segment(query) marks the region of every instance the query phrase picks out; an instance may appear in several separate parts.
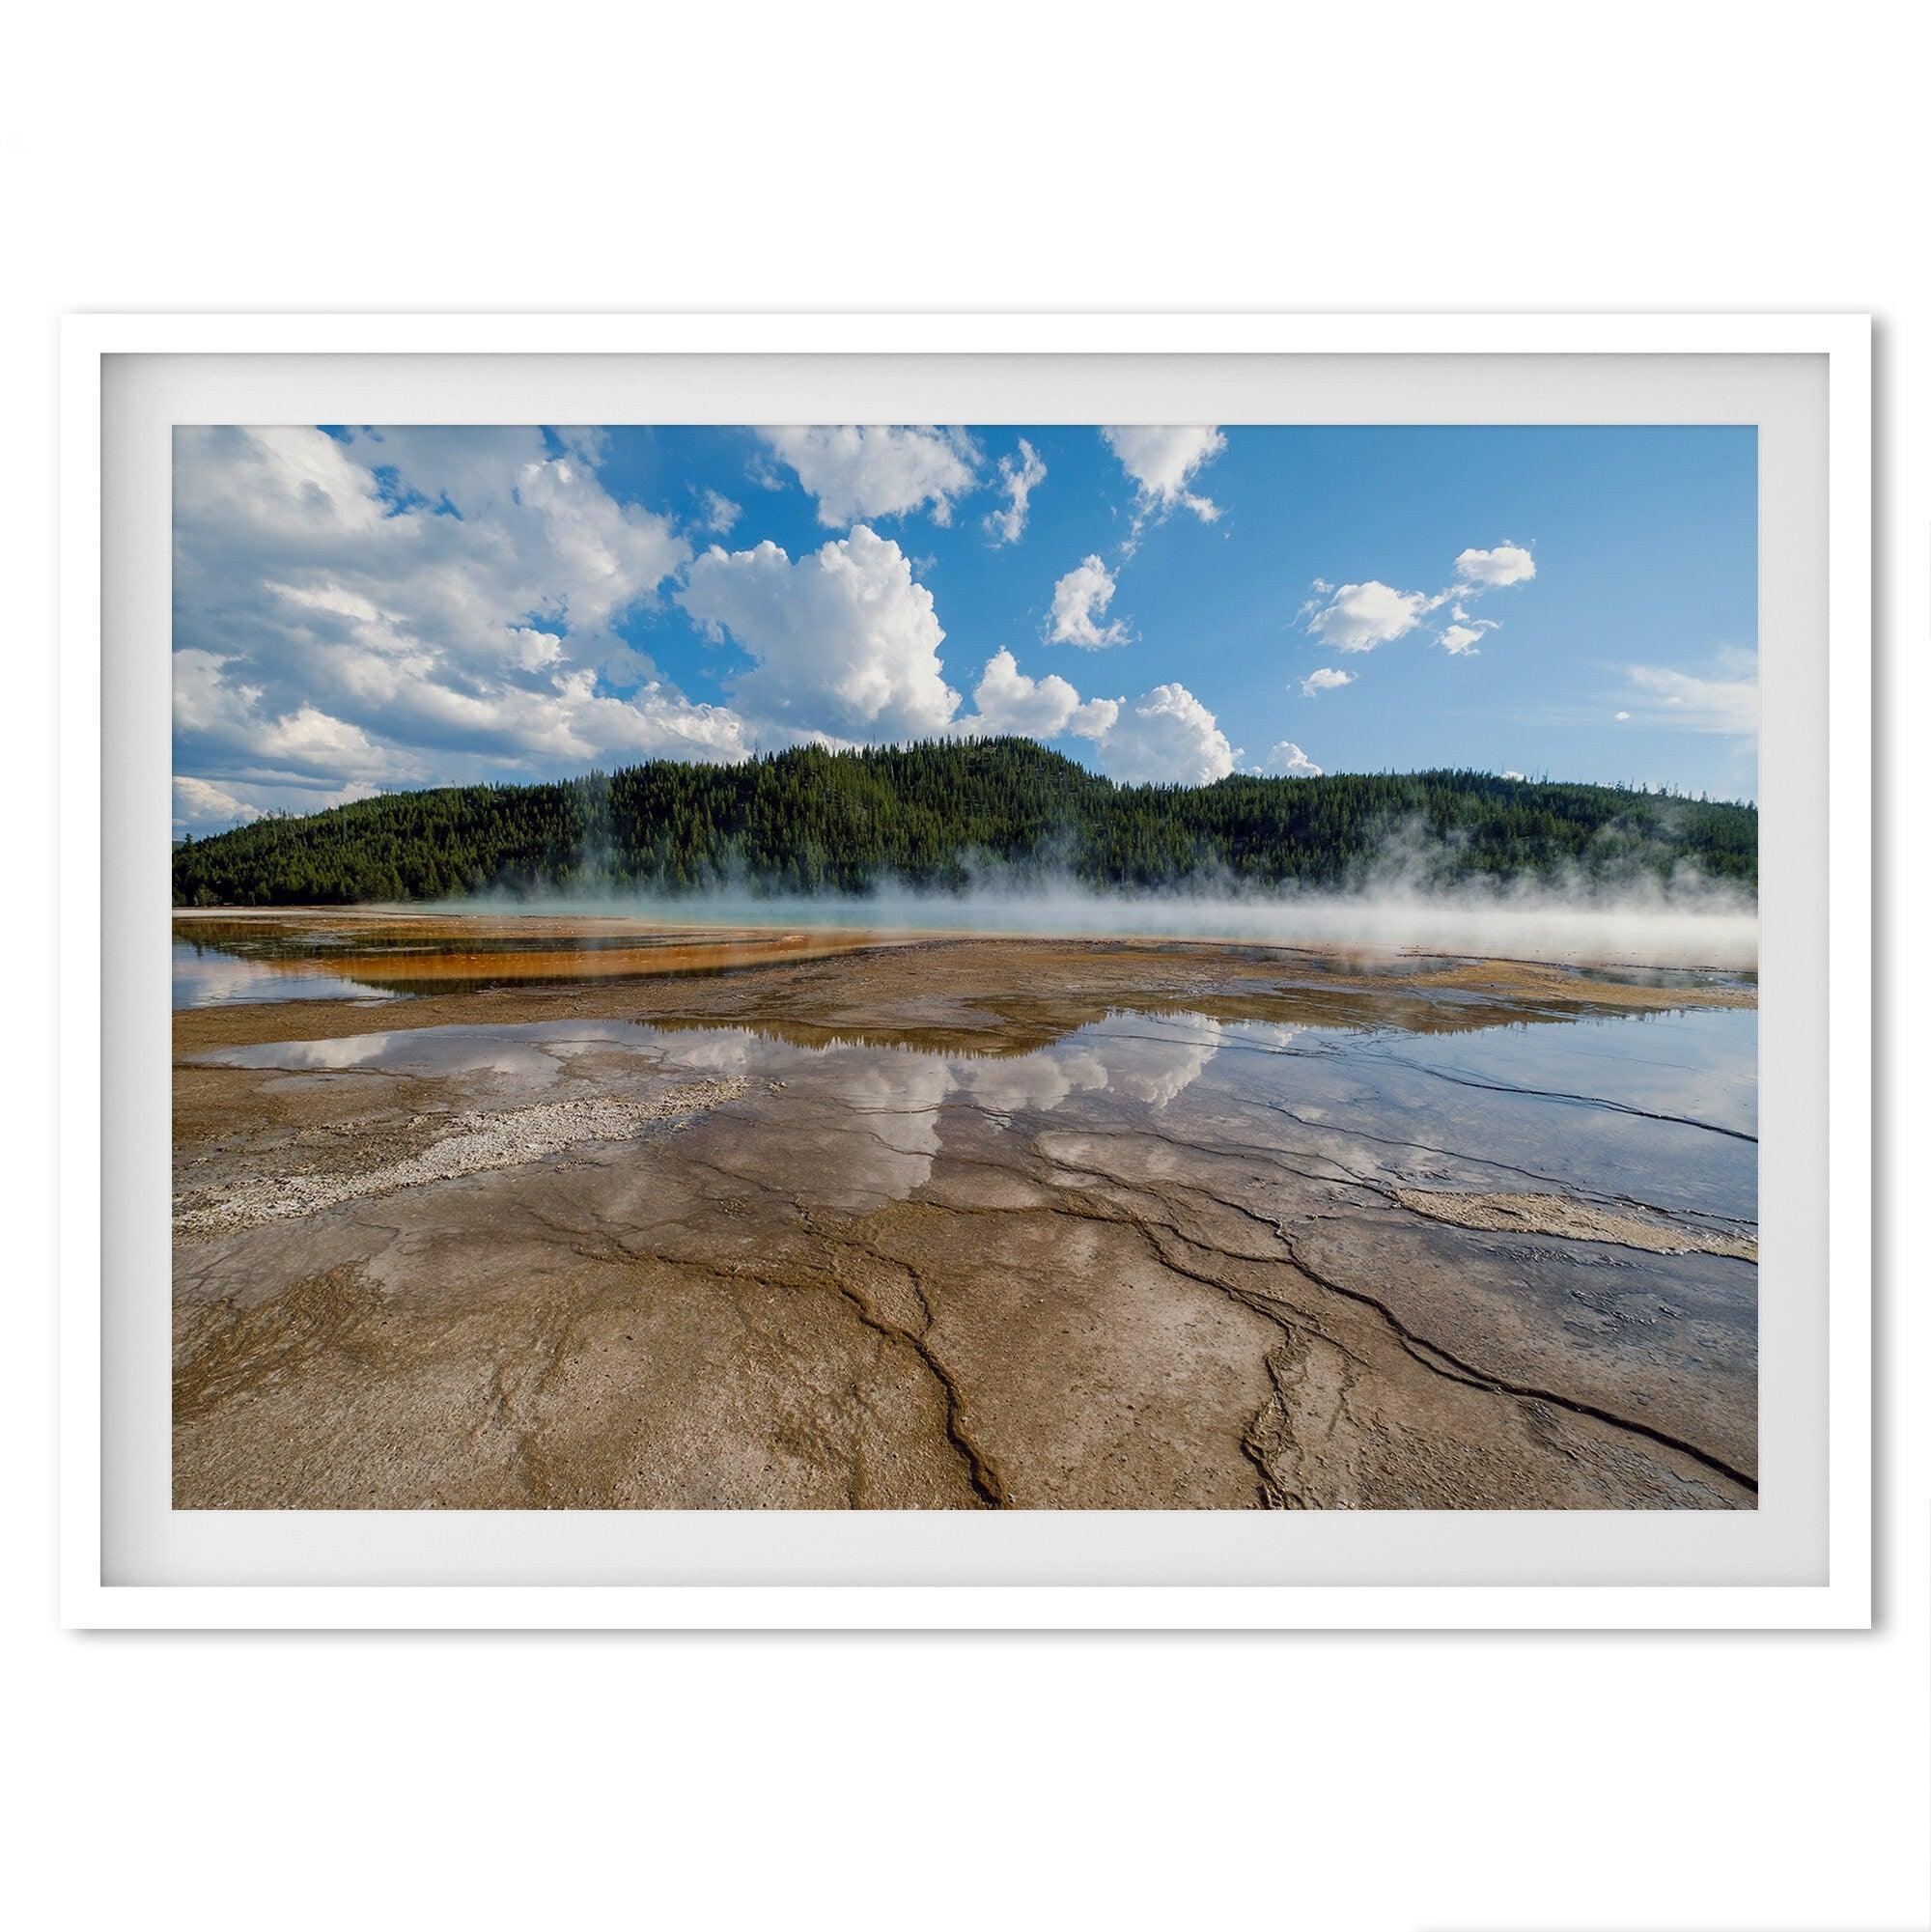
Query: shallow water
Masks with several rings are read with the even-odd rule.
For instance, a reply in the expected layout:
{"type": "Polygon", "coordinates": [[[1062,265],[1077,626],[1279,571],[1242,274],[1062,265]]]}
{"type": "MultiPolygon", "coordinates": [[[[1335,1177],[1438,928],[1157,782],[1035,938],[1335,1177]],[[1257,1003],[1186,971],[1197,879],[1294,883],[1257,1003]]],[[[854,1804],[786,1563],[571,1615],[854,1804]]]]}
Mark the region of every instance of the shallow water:
{"type": "Polygon", "coordinates": [[[1381,1028],[1217,1019],[1203,1014],[1107,1013],[1029,1050],[965,1052],[834,1039],[807,1045],[750,1027],[572,1020],[521,1024],[433,1027],[238,1047],[204,1056],[205,1063],[315,1075],[379,1072],[453,1081],[492,1106],[544,1097],[572,1076],[610,1088],[669,1077],[738,1075],[888,1126],[866,1130],[888,1155],[870,1176],[828,1175],[839,1199],[857,1187],[900,1198],[924,1181],[953,1115],[978,1114],[1033,1128],[1062,1122],[1148,1121],[1211,1144],[1270,1143],[1312,1135],[1407,1152],[1372,1160],[1395,1181],[1440,1179],[1438,1150],[1483,1186],[1555,1185],[1581,1198],[1629,1198],[1664,1210],[1753,1224],[1756,1218],[1756,1014],[1747,1010],[1712,1010],[1430,1034],[1381,1028]]]}
{"type": "MultiPolygon", "coordinates": [[[[708,901],[670,910],[677,919],[713,922],[654,926],[637,917],[573,911],[537,913],[353,912],[336,918],[199,915],[178,920],[173,946],[173,1003],[177,1009],[286,1000],[379,998],[598,981],[706,975],[826,958],[911,939],[988,931],[985,907],[971,900],[920,900],[909,910],[917,921],[887,930],[850,922],[862,910],[857,902],[798,902],[794,924],[744,924],[722,916],[733,910],[775,917],[772,908],[711,906],[708,901]]],[[[1217,942],[1228,960],[1264,956],[1311,981],[1355,974],[1368,962],[1376,981],[1392,985],[1438,973],[1467,954],[1389,949],[1387,942],[1326,939],[1305,948],[1273,941],[1246,946],[1238,929],[1217,942]]],[[[1217,931],[1211,920],[1192,921],[1169,908],[1161,914],[1107,900],[1090,906],[1088,923],[1072,922],[1061,936],[1145,937],[1160,944],[1217,931]],[[1118,915],[1109,929],[1102,916],[1107,907],[1118,915]]],[[[1751,983],[1754,970],[1733,962],[1712,969],[1565,964],[1557,948],[1546,956],[1581,980],[1657,987],[1751,983]]],[[[1451,1024],[1453,1006],[1434,989],[1429,995],[1451,1024]]]]}
{"type": "Polygon", "coordinates": [[[380,1001],[395,996],[391,992],[349,975],[303,969],[291,961],[256,956],[224,947],[176,938],[172,946],[172,1003],[175,1010],[306,999],[359,999],[380,1001]]]}
{"type": "MultiPolygon", "coordinates": [[[[331,1505],[478,1500],[475,1458],[506,1398],[530,1405],[510,1471],[482,1498],[523,1507],[530,1470],[571,1470],[583,1506],[951,1506],[993,1498],[1033,1506],[1749,1507],[1756,1464],[1756,1013],[1744,1007],[1628,1012],[1391,980],[1382,992],[1323,978],[1211,990],[871,999],[856,966],[801,997],[745,998],[740,1022],[704,1013],[414,1027],[372,1010],[348,1036],[231,1046],[198,1054],[197,1111],[219,1128],[182,1144],[176,1209],[191,1324],[245,1328],[262,1297],[285,1294],[289,1312],[231,1344],[283,1388],[292,1349],[314,1381],[270,1412],[236,1396],[186,1495],[331,1505]],[[351,1397],[420,1447],[441,1475],[368,1466],[333,1419],[351,1397]],[[304,1326],[342,1315],[341,1268],[365,1271],[382,1318],[342,1355],[304,1326]],[[411,1409],[418,1346],[437,1354],[470,1407],[411,1409]],[[911,1420],[904,1378],[940,1404],[911,1420]]],[[[224,1341],[184,1399],[230,1405],[234,1357],[224,1341]]]]}
{"type": "Polygon", "coordinates": [[[392,921],[353,920],[336,927],[235,919],[183,922],[173,942],[173,1002],[176,1009],[276,1000],[385,998],[407,994],[453,994],[510,986],[711,973],[819,958],[877,942],[869,932],[686,932],[612,928],[612,923],[398,917],[392,921]]]}

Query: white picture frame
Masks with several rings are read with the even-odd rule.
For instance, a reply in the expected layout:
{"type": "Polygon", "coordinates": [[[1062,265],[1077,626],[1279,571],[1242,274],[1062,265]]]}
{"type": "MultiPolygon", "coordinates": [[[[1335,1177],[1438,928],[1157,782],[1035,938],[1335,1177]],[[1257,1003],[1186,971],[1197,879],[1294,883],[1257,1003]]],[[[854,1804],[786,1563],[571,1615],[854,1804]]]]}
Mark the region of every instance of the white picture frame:
{"type": "MultiPolygon", "coordinates": [[[[61,861],[63,1618],[87,1628],[1867,1628],[1871,1617],[1871,938],[1870,331],[1865,316],[933,316],[375,317],[177,315],[70,317],[63,337],[61,861]],[[265,357],[1384,357],[1391,378],[1413,358],[1643,357],[1663,371],[1684,357],[1822,357],[1828,378],[1828,717],[1782,718],[1774,680],[1765,676],[1765,736],[1800,731],[1828,772],[1828,1190],[1827,1555],[1821,1580],[1765,1582],[154,1582],[117,1575],[104,1544],[103,1476],[126,1418],[103,1402],[102,1209],[116,1206],[119,1176],[102,1172],[103,1062],[103,891],[116,885],[101,844],[118,826],[103,799],[103,641],[102,509],[115,479],[103,460],[103,388],[114,358],[232,358],[236,371],[265,369],[265,357]]],[[[517,1513],[498,1514],[490,1533],[514,1537],[517,1513]]],[[[507,408],[492,420],[535,419],[507,408]]]]}

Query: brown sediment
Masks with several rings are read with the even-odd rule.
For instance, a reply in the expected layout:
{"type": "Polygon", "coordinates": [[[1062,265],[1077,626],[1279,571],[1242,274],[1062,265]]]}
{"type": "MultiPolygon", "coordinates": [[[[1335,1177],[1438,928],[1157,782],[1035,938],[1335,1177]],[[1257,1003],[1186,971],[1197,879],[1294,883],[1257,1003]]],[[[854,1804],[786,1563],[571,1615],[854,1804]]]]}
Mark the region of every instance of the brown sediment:
{"type": "MultiPolygon", "coordinates": [[[[1385,1110],[1312,1090],[1327,1061],[1225,1052],[1216,1078],[1186,1091],[1156,1077],[1213,1052],[1221,1028],[1464,1032],[1735,1003],[1741,988],[1693,976],[1642,987],[1501,962],[1374,962],[1255,946],[944,938],[750,966],[716,977],[659,975],[431,991],[376,1007],[324,999],[176,1014],[175,1502],[182,1507],[736,1508],[1750,1507],[1755,1494],[1754,1300],[1742,1223],[1666,1213],[1606,1189],[1559,1191],[1484,1141],[1485,1095],[1429,1081],[1422,1101],[1385,1110]],[[648,1047],[589,1027],[532,1075],[515,1063],[444,1073],[406,1046],[421,1029],[571,1026],[645,1022],[648,1047]],[[382,1035],[402,1045],[343,1063],[210,1064],[211,1054],[382,1035]]],[[[1613,1121],[1680,1161],[1686,1128],[1655,1114],[1613,1121]]]]}
{"type": "Polygon", "coordinates": [[[367,908],[333,911],[177,911],[173,924],[178,938],[215,949],[232,948],[270,974],[334,976],[386,989],[405,990],[449,982],[468,984],[618,979],[728,971],[777,963],[830,958],[895,942],[894,936],[858,929],[730,928],[658,926],[627,919],[459,914],[392,915],[367,908]]]}
{"type": "Polygon", "coordinates": [[[893,941],[871,935],[775,934],[766,937],[722,937],[662,941],[646,946],[532,947],[494,951],[485,944],[458,951],[390,950],[335,955],[307,954],[263,961],[267,971],[294,975],[321,972],[378,986],[403,988],[445,982],[559,981],[631,978],[733,970],[784,962],[828,958],[893,941]]]}
{"type": "MultiPolygon", "coordinates": [[[[1208,1011],[1220,1018],[1303,1018],[1315,1023],[1390,1025],[1423,1031],[1460,1030],[1553,1016],[1755,1006],[1755,987],[1714,975],[1676,974],[1668,984],[1639,984],[1581,968],[1454,959],[1409,960],[1325,949],[1214,942],[894,936],[859,932],[808,935],[797,951],[732,970],[729,947],[748,944],[751,935],[718,932],[707,973],[673,948],[632,947],[620,972],[600,971],[594,950],[546,955],[576,965],[550,984],[437,987],[437,979],[490,980],[474,964],[501,953],[451,951],[421,956],[444,963],[418,975],[410,997],[382,1007],[382,1028],[515,1022],[546,1013],[862,1030],[870,1035],[1028,1036],[1031,1044],[1110,1003],[1133,1009],[1208,1011]]],[[[190,1050],[258,1040],[331,1037],[373,1029],[368,1007],[346,994],[345,999],[194,1008],[176,1014],[177,1047],[190,1050]]],[[[281,963],[295,971],[318,966],[371,984],[392,971],[392,955],[351,943],[378,921],[317,913],[302,921],[264,914],[260,921],[345,941],[342,951],[304,950],[281,963]]],[[[532,924],[606,939],[624,922],[554,919],[532,924]]],[[[453,922],[420,921],[450,944],[453,922]]],[[[177,914],[177,930],[189,935],[204,915],[177,914]]],[[[495,938],[498,922],[479,921],[475,940],[495,938]]]]}
{"type": "MultiPolygon", "coordinates": [[[[1661,968],[1651,983],[1615,975],[1615,971],[1527,961],[1489,959],[1445,959],[1434,965],[1419,983],[1436,992],[1462,991],[1567,1006],[1641,1011],[1708,1008],[1754,1009],[1758,1001],[1754,979],[1726,974],[1698,974],[1688,968],[1661,968]]],[[[1332,974],[1329,983],[1373,990],[1379,983],[1372,971],[1349,973],[1332,974]]]]}
{"type": "Polygon", "coordinates": [[[1395,1188],[1394,1198],[1413,1211],[1454,1226],[1497,1232],[1525,1233],[1608,1244],[1661,1254],[1705,1253],[1756,1262],[1756,1238],[1653,1216],[1641,1217],[1561,1195],[1529,1193],[1463,1193],[1444,1190],[1395,1188]]]}

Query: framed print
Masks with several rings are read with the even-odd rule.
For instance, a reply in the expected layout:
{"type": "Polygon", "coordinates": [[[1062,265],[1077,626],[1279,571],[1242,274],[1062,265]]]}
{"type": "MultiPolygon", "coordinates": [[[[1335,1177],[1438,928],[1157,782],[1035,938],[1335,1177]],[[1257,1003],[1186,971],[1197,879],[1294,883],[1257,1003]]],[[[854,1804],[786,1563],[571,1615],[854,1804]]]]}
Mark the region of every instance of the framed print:
{"type": "Polygon", "coordinates": [[[64,871],[66,1603],[79,1624],[1854,1627],[1869,1621],[1869,354],[1862,317],[75,318],[67,332],[64,871]]]}

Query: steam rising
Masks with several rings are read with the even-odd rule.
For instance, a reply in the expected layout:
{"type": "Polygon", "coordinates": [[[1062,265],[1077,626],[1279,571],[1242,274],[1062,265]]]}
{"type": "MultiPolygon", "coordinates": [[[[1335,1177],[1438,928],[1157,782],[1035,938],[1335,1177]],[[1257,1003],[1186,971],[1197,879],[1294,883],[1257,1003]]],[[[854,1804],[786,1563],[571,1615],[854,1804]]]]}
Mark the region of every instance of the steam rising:
{"type": "Polygon", "coordinates": [[[1426,883],[1391,875],[1348,890],[1243,891],[1222,883],[1158,893],[1103,891],[1070,879],[985,880],[958,893],[889,884],[867,894],[767,895],[730,884],[693,895],[659,895],[589,885],[579,893],[512,900],[497,896],[466,904],[526,912],[628,918],[669,926],[799,927],[1074,938],[1122,937],[1225,940],[1365,951],[1464,955],[1580,965],[1686,966],[1749,971],[1758,965],[1755,900],[1742,891],[1680,872],[1670,880],[1602,886],[1584,881],[1426,883]]]}

